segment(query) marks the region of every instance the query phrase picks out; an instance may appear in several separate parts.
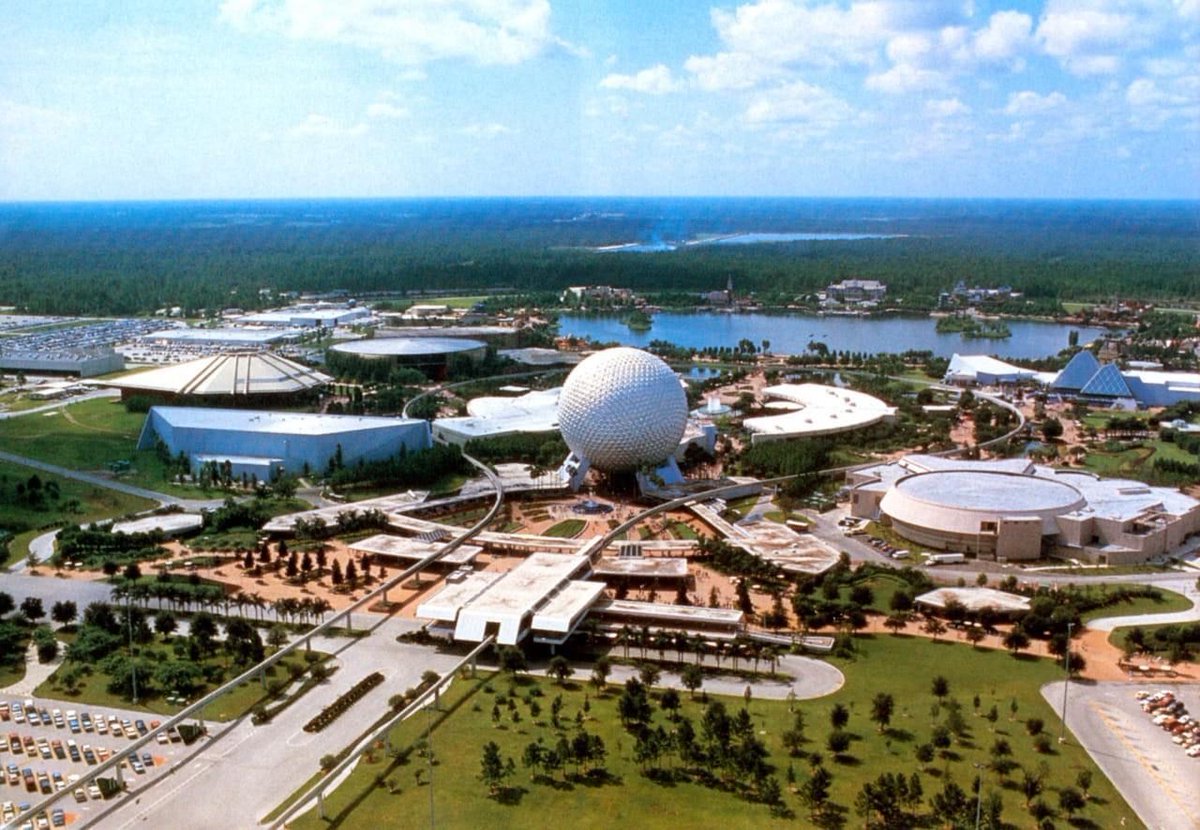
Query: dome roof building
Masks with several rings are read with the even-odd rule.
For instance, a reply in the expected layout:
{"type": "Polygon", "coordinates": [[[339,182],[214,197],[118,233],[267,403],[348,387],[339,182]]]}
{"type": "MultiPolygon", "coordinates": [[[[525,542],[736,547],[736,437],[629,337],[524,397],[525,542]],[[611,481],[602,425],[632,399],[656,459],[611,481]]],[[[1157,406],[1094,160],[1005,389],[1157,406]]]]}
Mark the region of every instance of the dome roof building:
{"type": "Polygon", "coordinates": [[[635,470],[647,466],[657,467],[671,462],[687,425],[688,412],[686,395],[678,377],[660,358],[638,349],[619,347],[599,352],[582,361],[567,378],[559,398],[558,415],[560,428],[574,460],[585,470],[588,465],[605,472],[635,470]]]}

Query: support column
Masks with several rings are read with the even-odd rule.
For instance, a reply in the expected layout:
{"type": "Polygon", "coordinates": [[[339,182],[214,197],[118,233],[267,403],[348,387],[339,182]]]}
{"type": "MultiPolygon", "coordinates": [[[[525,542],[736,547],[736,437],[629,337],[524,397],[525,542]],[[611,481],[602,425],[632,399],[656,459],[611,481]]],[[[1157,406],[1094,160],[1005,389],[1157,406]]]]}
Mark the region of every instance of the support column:
{"type": "Polygon", "coordinates": [[[325,821],[326,817],[324,807],[323,791],[319,790],[317,793],[318,810],[318,814],[321,819],[325,821]]]}

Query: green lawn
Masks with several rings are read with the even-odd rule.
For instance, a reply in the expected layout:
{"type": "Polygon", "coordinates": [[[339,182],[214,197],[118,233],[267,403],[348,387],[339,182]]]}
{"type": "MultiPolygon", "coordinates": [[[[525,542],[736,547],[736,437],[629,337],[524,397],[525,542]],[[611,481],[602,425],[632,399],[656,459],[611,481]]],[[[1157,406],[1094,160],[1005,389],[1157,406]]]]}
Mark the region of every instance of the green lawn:
{"type": "Polygon", "coordinates": [[[146,416],[142,413],[128,413],[120,402],[110,398],[98,398],[80,402],[58,410],[0,421],[0,445],[32,458],[76,470],[107,472],[107,464],[125,459],[132,462],[132,470],[121,475],[122,481],[152,489],[181,493],[202,493],[200,488],[183,488],[170,484],[164,464],[152,450],[135,450],[136,444],[146,416]]]}
{"type": "MultiPolygon", "coordinates": [[[[1159,589],[1163,595],[1158,601],[1148,597],[1138,597],[1122,603],[1092,610],[1081,615],[1081,620],[1085,623],[1094,619],[1109,617],[1134,616],[1142,614],[1171,613],[1189,610],[1193,603],[1183,595],[1164,589],[1159,589]]],[[[1089,586],[1084,590],[1102,593],[1102,589],[1089,586]]]]}
{"type": "MultiPolygon", "coordinates": [[[[156,507],[154,502],[92,485],[48,474],[19,465],[0,461],[0,526],[20,531],[10,546],[9,561],[18,561],[28,555],[28,542],[45,528],[123,515],[156,507]],[[24,483],[35,473],[43,483],[55,481],[61,493],[57,499],[45,499],[45,509],[34,509],[14,501],[16,483],[24,483]]],[[[8,564],[0,560],[0,567],[8,564]]]]}
{"type": "MultiPolygon", "coordinates": [[[[449,827],[539,828],[551,821],[579,830],[619,827],[656,828],[702,827],[776,829],[811,826],[804,808],[786,786],[786,770],[790,764],[801,781],[808,772],[807,759],[789,759],[779,736],[790,723],[787,703],[753,700],[749,707],[759,738],[765,742],[793,818],[773,817],[766,806],[690,782],[659,784],[644,776],[633,758],[634,739],[618,726],[616,691],[598,698],[594,690],[577,683],[565,691],[542,679],[516,686],[517,699],[540,687],[540,716],[533,718],[528,703],[516,700],[521,719],[515,724],[506,705],[500,704],[501,726],[493,725],[491,714],[497,694],[508,695],[510,680],[498,677],[450,716],[433,733],[435,789],[415,782],[416,769],[427,769],[425,761],[415,756],[395,768],[379,752],[371,763],[361,763],[344,784],[325,798],[327,821],[310,812],[290,824],[296,828],[370,828],[393,825],[403,815],[416,827],[433,808],[439,823],[449,827]],[[551,702],[561,692],[566,737],[573,735],[575,718],[587,700],[586,730],[603,738],[607,751],[608,781],[533,781],[520,760],[524,746],[540,737],[553,746],[559,734],[548,722],[551,702]],[[482,745],[494,740],[518,768],[509,782],[517,796],[506,804],[491,799],[478,779],[482,745]]],[[[922,638],[869,636],[857,638],[860,654],[855,662],[838,661],[847,678],[846,686],[828,698],[797,704],[807,719],[805,752],[819,751],[833,776],[832,800],[849,808],[849,827],[863,826],[852,810],[860,786],[887,771],[909,774],[921,767],[914,759],[914,747],[929,740],[934,726],[946,720],[945,710],[932,714],[931,676],[941,674],[949,681],[951,696],[961,702],[969,733],[946,757],[937,759],[920,775],[927,804],[948,776],[969,792],[975,763],[990,760],[990,747],[998,737],[1010,742],[1013,761],[1033,770],[1046,763],[1045,801],[1057,805],[1057,788],[1073,784],[1078,770],[1093,772],[1092,802],[1081,813],[1097,827],[1142,826],[1083,750],[1072,743],[1052,746],[1050,755],[1037,755],[1022,722],[1029,717],[1042,718],[1053,736],[1057,720],[1037,689],[1061,675],[1052,662],[922,638]],[[849,733],[855,736],[849,753],[837,760],[824,746],[831,729],[827,715],[835,702],[850,709],[849,733]],[[873,696],[883,690],[895,696],[895,711],[889,731],[882,735],[868,719],[873,696]],[[973,710],[972,696],[980,694],[982,714],[995,705],[1001,714],[993,727],[973,710]],[[1018,704],[1015,719],[1009,714],[1012,700],[1018,704]]],[[[1004,819],[1016,828],[1032,825],[1016,786],[1018,770],[1004,780],[995,772],[985,772],[984,793],[999,792],[1004,804],[1004,819]]],[[[684,692],[682,712],[699,728],[703,708],[684,692]]],[[[724,699],[732,715],[743,705],[741,697],[724,699]]],[[[674,728],[659,710],[654,723],[674,728]]],[[[414,737],[410,730],[400,744],[414,737]]]]}
{"type": "MultiPolygon", "coordinates": [[[[133,709],[165,716],[176,714],[183,707],[166,702],[163,695],[156,690],[144,697],[135,705],[128,699],[108,691],[106,687],[107,677],[98,671],[82,676],[75,693],[69,692],[59,685],[58,678],[61,669],[37,687],[33,696],[61,700],[82,706],[104,706],[133,709]]],[[[208,706],[203,714],[205,718],[220,721],[227,721],[241,716],[260,703],[272,701],[258,681],[244,683],[208,706]]],[[[289,665],[306,666],[302,651],[289,656],[267,672],[268,683],[274,678],[287,679],[289,665]]],[[[225,681],[244,670],[234,666],[226,667],[227,659],[223,654],[203,660],[199,665],[206,666],[213,665],[225,667],[225,681]]],[[[165,654],[170,652],[156,641],[157,645],[165,654]]],[[[199,692],[192,696],[193,701],[203,693],[199,692]]]]}
{"type": "Polygon", "coordinates": [[[585,520],[577,519],[565,519],[555,524],[543,531],[542,535],[554,538],[563,538],[565,539],[574,538],[580,534],[588,524],[585,520]]]}

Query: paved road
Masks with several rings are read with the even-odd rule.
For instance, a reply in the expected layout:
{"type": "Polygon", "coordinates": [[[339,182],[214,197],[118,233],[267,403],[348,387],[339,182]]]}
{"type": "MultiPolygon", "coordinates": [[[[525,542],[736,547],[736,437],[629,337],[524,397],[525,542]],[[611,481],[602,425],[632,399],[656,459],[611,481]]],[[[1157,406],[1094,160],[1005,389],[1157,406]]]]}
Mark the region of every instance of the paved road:
{"type": "MultiPolygon", "coordinates": [[[[791,692],[797,700],[815,699],[831,694],[844,686],[845,678],[841,671],[830,664],[817,659],[793,655],[784,655],[779,658],[777,668],[778,680],[764,679],[749,682],[732,675],[724,677],[705,677],[701,690],[711,694],[742,697],[747,685],[751,686],[753,697],[757,699],[786,700],[791,692]]],[[[637,667],[621,664],[614,664],[608,679],[609,685],[622,685],[629,679],[638,675],[637,667]]],[[[676,671],[664,668],[656,687],[685,690],[680,674],[676,671]]],[[[573,682],[587,682],[592,670],[592,664],[574,665],[573,682]]],[[[545,676],[546,667],[533,667],[530,673],[545,676]]],[[[693,655],[685,653],[684,657],[690,662],[693,655]]],[[[761,664],[759,669],[766,670],[768,666],[761,664]]],[[[748,661],[742,661],[745,668],[748,661]]]]}
{"type": "MultiPolygon", "coordinates": [[[[1180,747],[1173,744],[1165,731],[1154,725],[1133,697],[1138,685],[1119,682],[1102,682],[1093,684],[1071,683],[1068,702],[1068,726],[1074,737],[1087,751],[1150,830],[1176,830],[1200,827],[1200,760],[1187,757],[1180,747]]],[[[1200,712],[1200,687],[1181,684],[1172,685],[1155,681],[1153,688],[1173,688],[1193,713],[1200,712]]],[[[1063,686],[1061,681],[1043,686],[1042,695],[1061,717],[1063,686]]]]}
{"type": "Polygon", "coordinates": [[[5,420],[13,418],[36,414],[60,408],[94,398],[117,397],[121,394],[117,389],[101,389],[51,402],[35,407],[19,410],[8,410],[0,411],[0,420],[5,420]]]}
{"type": "Polygon", "coordinates": [[[139,791],[139,801],[100,819],[93,827],[114,830],[118,828],[171,828],[175,830],[203,830],[251,827],[318,771],[321,756],[339,751],[368,729],[387,708],[387,698],[417,684],[425,669],[446,670],[459,660],[453,655],[440,655],[431,649],[396,643],[396,634],[412,625],[410,621],[388,620],[369,638],[316,643],[321,649],[338,649],[339,670],[326,682],[265,726],[253,726],[247,719],[233,725],[218,738],[209,750],[164,778],[154,788],[139,791]],[[373,690],[328,728],[317,734],[304,733],[302,726],[320,709],[372,671],[384,673],[385,683],[373,690]]]}

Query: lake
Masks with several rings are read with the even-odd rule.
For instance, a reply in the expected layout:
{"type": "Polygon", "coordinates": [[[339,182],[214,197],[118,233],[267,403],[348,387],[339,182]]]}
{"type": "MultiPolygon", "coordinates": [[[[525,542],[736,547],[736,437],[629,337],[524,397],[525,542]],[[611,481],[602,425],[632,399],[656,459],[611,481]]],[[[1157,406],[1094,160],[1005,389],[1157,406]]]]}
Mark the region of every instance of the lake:
{"type": "Polygon", "coordinates": [[[809,341],[823,342],[830,350],[868,353],[928,350],[944,358],[959,354],[992,354],[1002,358],[1040,358],[1054,355],[1068,346],[1069,331],[1078,329],[1081,345],[1106,333],[1105,329],[1021,320],[1005,320],[1013,335],[1006,339],[965,339],[958,333],[937,333],[935,318],[898,316],[864,317],[791,314],[682,312],[659,312],[653,316],[653,326],[647,331],[631,331],[618,316],[560,315],[559,334],[645,348],[653,339],[693,348],[735,346],[744,338],[758,344],[769,339],[772,353],[795,354],[805,351],[809,341]]]}

